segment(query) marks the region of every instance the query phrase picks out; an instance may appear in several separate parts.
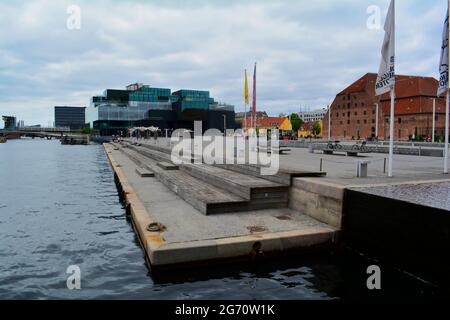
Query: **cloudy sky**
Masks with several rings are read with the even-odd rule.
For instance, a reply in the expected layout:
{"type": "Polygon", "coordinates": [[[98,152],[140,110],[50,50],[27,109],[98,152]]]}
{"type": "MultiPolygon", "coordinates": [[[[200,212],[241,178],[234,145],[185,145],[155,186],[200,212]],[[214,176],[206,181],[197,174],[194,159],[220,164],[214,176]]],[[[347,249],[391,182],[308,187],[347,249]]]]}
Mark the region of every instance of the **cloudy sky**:
{"type": "MultiPolygon", "coordinates": [[[[321,108],[332,102],[336,93],[367,72],[377,72],[384,30],[369,29],[367,7],[374,5],[381,9],[382,26],[390,0],[327,0],[237,1],[227,0],[191,1],[167,0],[163,1],[65,0],[0,0],[0,114],[14,115],[28,124],[48,124],[53,122],[53,105],[87,105],[91,96],[99,94],[106,88],[122,88],[130,83],[142,82],[156,87],[206,89],[219,101],[235,104],[237,111],[243,110],[242,93],[244,68],[252,70],[254,61],[258,61],[258,108],[275,115],[307,108],[321,108]],[[81,29],[70,30],[67,26],[67,8],[76,4],[81,10],[81,29]]],[[[397,73],[437,77],[442,29],[447,0],[397,0],[397,73]]]]}

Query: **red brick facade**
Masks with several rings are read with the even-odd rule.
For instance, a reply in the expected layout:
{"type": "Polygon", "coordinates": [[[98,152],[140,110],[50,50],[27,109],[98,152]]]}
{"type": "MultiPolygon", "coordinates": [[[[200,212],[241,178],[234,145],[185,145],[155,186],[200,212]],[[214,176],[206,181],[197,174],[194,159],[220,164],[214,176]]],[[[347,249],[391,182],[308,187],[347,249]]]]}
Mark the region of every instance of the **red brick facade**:
{"type": "MultiPolygon", "coordinates": [[[[375,89],[376,74],[368,73],[337,95],[330,108],[331,112],[331,137],[335,140],[346,140],[371,138],[376,136],[376,106],[378,103],[378,138],[382,140],[389,140],[389,127],[390,99],[388,93],[380,97],[375,96],[375,89]]],[[[433,100],[436,96],[438,82],[435,78],[423,77],[397,76],[396,81],[395,120],[394,139],[399,140],[408,140],[412,136],[428,138],[432,136],[432,110],[433,100]]],[[[445,120],[445,98],[436,98],[436,136],[443,136],[445,120]]],[[[324,119],[324,138],[328,137],[328,112],[324,119]]]]}

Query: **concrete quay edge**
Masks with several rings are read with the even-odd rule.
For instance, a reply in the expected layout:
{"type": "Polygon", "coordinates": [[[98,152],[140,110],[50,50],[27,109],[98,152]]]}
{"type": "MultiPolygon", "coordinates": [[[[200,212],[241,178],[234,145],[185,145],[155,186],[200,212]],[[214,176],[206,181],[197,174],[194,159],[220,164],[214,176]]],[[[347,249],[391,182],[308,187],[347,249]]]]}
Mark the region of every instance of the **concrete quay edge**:
{"type": "Polygon", "coordinates": [[[152,223],[150,215],[133,189],[120,166],[113,157],[109,144],[103,144],[111,165],[118,179],[124,194],[123,201],[129,209],[133,225],[136,231],[147,258],[151,265],[157,267],[187,264],[191,263],[247,257],[250,258],[260,252],[274,253],[314,247],[326,244],[334,244],[339,230],[332,227],[326,228],[311,228],[295,231],[287,231],[272,233],[257,233],[250,235],[206,240],[192,241],[181,243],[165,243],[163,232],[147,232],[147,226],[152,223]]]}

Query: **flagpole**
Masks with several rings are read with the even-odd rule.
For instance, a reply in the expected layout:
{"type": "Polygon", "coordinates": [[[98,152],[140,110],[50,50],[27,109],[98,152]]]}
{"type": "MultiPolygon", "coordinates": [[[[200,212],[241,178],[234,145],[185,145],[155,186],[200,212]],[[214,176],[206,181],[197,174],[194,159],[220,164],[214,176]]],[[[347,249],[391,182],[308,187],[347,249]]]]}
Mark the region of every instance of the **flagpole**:
{"type": "Polygon", "coordinates": [[[393,175],[393,162],[394,142],[394,113],[395,93],[394,86],[391,86],[390,91],[391,102],[390,115],[390,139],[389,152],[388,173],[388,177],[392,177],[393,175]]]}
{"type": "Polygon", "coordinates": [[[244,119],[244,133],[247,129],[247,104],[245,104],[245,108],[244,119]]]}
{"type": "MultiPolygon", "coordinates": [[[[450,88],[449,75],[450,70],[449,69],[448,62],[447,63],[447,80],[446,101],[446,107],[445,128],[445,140],[444,161],[444,174],[448,174],[449,172],[448,168],[449,146],[449,107],[450,101],[449,92],[450,88]]],[[[448,2],[448,18],[450,18],[450,0],[448,2]]],[[[450,50],[448,50],[448,42],[447,44],[448,56],[448,60],[449,62],[450,60],[450,50]]],[[[448,28],[447,35],[447,39],[449,39],[450,28],[448,28]]],[[[447,18],[447,23],[450,24],[450,22],[447,18]]]]}
{"type": "Polygon", "coordinates": [[[449,172],[448,167],[449,147],[449,105],[450,103],[449,90],[447,90],[446,97],[446,115],[445,122],[446,120],[445,127],[445,140],[444,159],[444,174],[448,174],[449,172]]]}
{"type": "Polygon", "coordinates": [[[379,117],[379,105],[380,104],[376,103],[376,128],[375,133],[377,141],[378,141],[379,134],[378,131],[379,123],[378,125],[379,117]]]}

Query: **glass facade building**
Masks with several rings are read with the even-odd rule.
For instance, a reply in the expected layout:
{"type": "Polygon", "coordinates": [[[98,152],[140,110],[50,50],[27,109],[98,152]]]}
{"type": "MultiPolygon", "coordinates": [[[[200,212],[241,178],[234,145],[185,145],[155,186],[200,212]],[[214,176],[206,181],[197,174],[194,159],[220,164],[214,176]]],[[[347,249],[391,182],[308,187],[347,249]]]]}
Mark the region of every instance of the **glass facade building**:
{"type": "Polygon", "coordinates": [[[55,127],[70,127],[71,130],[79,130],[85,127],[86,119],[85,113],[86,109],[85,107],[58,106],[55,106],[54,111],[55,123],[55,127]]]}
{"type": "Polygon", "coordinates": [[[127,90],[114,90],[108,89],[104,91],[103,95],[93,97],[86,113],[86,121],[94,130],[99,130],[102,135],[120,134],[132,127],[139,126],[155,126],[161,129],[176,129],[180,128],[193,129],[193,121],[203,121],[204,129],[212,128],[211,123],[220,124],[217,129],[223,129],[223,122],[226,118],[226,128],[234,128],[234,107],[215,102],[208,91],[186,90],[180,90],[172,93],[170,89],[164,88],[154,88],[140,84],[127,85],[127,90]],[[210,121],[216,117],[218,121],[210,121]]]}

